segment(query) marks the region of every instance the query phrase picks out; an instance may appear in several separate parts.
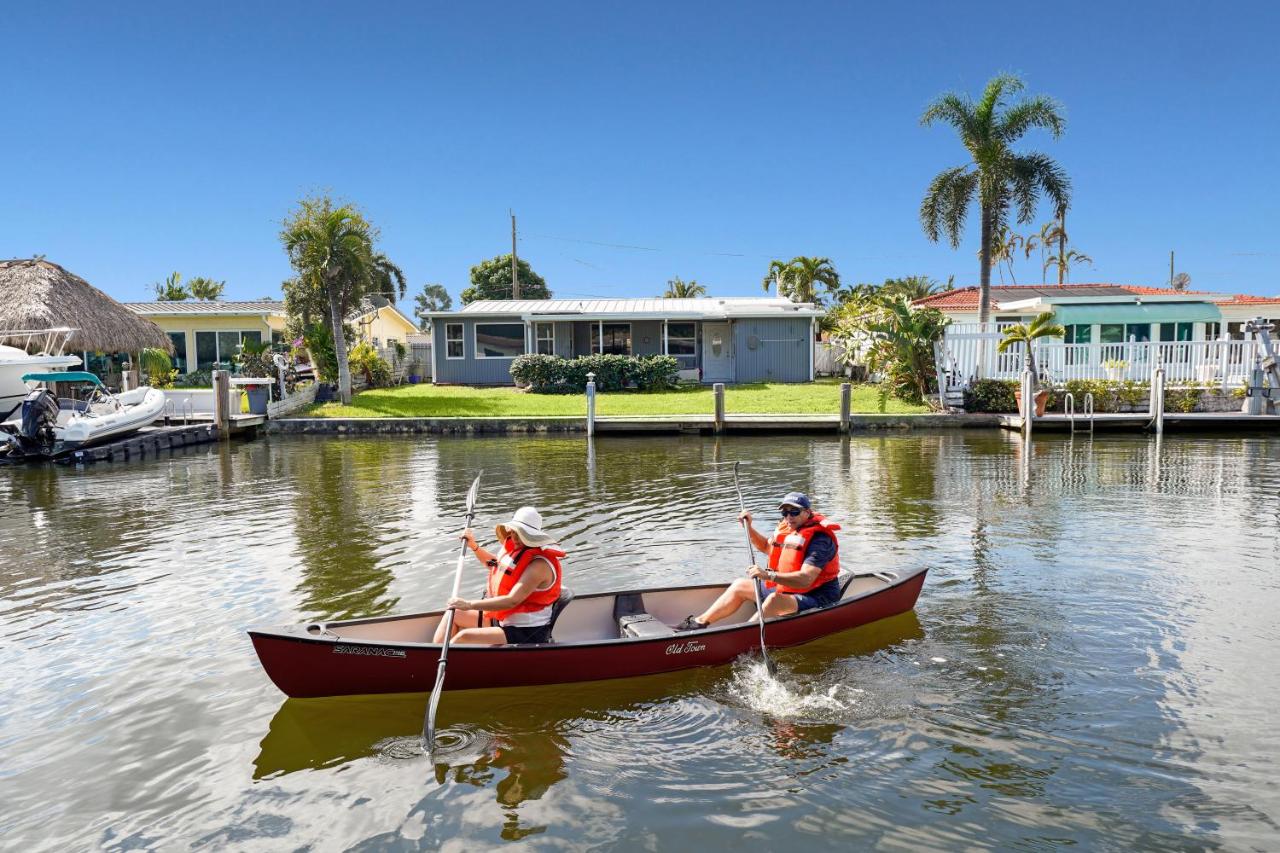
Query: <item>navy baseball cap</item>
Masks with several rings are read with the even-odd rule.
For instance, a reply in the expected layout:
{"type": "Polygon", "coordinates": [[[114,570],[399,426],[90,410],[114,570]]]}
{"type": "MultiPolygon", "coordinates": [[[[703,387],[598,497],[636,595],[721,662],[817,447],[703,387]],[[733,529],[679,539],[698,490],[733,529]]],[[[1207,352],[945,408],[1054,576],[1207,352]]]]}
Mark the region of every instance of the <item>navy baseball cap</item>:
{"type": "Polygon", "coordinates": [[[780,502],[779,507],[790,505],[796,507],[806,510],[811,510],[811,505],[810,500],[804,493],[798,492],[790,492],[780,502]]]}

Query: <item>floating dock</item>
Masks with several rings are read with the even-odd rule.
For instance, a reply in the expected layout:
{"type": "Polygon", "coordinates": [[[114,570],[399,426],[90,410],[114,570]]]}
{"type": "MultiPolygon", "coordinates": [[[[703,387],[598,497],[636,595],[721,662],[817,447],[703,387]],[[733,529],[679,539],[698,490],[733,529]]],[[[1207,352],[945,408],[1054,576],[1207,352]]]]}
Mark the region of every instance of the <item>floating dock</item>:
{"type": "MultiPolygon", "coordinates": [[[[198,416],[187,418],[187,423],[166,425],[160,421],[112,441],[78,450],[54,460],[61,464],[89,464],[101,462],[133,461],[157,457],[163,452],[218,441],[219,433],[210,416],[198,416]]],[[[230,432],[232,436],[249,431],[266,422],[265,415],[232,415],[230,432]]]]}
{"type": "MultiPolygon", "coordinates": [[[[1229,430],[1239,432],[1263,431],[1268,432],[1280,432],[1280,415],[1256,415],[1239,412],[1200,412],[1186,413],[1164,412],[1163,419],[1165,428],[1183,431],[1216,431],[1229,430]]],[[[1091,423],[1094,431],[1142,431],[1155,429],[1154,416],[1148,412],[1100,413],[1089,417],[1078,414],[1073,418],[1063,414],[1048,414],[1032,419],[1032,430],[1089,432],[1091,423]]],[[[1000,425],[1006,429],[1022,430],[1025,423],[1022,415],[999,415],[1000,425]]]]}

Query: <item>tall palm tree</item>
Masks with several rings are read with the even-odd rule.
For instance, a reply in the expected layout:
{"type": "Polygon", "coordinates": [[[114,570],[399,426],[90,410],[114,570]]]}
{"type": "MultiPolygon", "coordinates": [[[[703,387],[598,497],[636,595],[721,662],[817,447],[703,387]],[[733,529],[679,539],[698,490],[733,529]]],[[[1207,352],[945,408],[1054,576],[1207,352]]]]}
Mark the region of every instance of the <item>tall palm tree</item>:
{"type": "Polygon", "coordinates": [[[938,282],[927,276],[918,275],[887,279],[880,289],[881,297],[886,300],[899,300],[905,297],[909,302],[914,302],[940,292],[938,282]]]}
{"type": "Polygon", "coordinates": [[[1043,269],[1045,275],[1050,267],[1057,267],[1060,285],[1064,283],[1069,277],[1070,266],[1081,264],[1087,264],[1092,265],[1093,261],[1091,257],[1073,248],[1069,248],[1064,252],[1050,255],[1046,258],[1043,269]]]}
{"type": "Polygon", "coordinates": [[[194,298],[201,301],[215,301],[221,298],[225,288],[225,282],[217,281],[207,277],[194,277],[188,281],[187,287],[194,298]]]}
{"type": "Polygon", "coordinates": [[[158,301],[184,301],[192,296],[185,285],[181,284],[182,276],[179,272],[175,271],[168,276],[163,282],[155,282],[152,286],[158,301]]]}
{"type": "Polygon", "coordinates": [[[371,273],[372,278],[370,295],[382,297],[393,303],[405,297],[407,284],[404,272],[383,253],[379,252],[373,256],[371,273]]]}
{"type": "Polygon", "coordinates": [[[706,288],[693,280],[685,282],[678,276],[669,281],[663,298],[694,298],[705,297],[707,293],[706,288]]]}
{"type": "Polygon", "coordinates": [[[787,262],[773,260],[763,281],[763,289],[767,293],[771,285],[777,282],[778,296],[785,296],[794,302],[811,303],[823,308],[826,296],[837,292],[840,286],[839,275],[829,258],[821,257],[798,256],[787,262]]]}
{"type": "Polygon", "coordinates": [[[328,324],[332,333],[338,366],[339,395],[344,405],[351,402],[351,378],[343,322],[350,305],[368,290],[373,282],[386,273],[378,269],[372,245],[374,233],[369,223],[355,208],[345,205],[335,207],[328,197],[304,199],[297,210],[285,222],[280,236],[292,264],[303,284],[322,293],[329,310],[328,324]]]}
{"type": "Polygon", "coordinates": [[[1054,160],[1040,152],[1018,153],[1010,147],[1032,128],[1046,129],[1057,139],[1066,125],[1060,105],[1046,96],[1034,96],[1008,104],[1009,98],[1023,90],[1024,82],[1016,76],[1002,74],[990,79],[977,103],[964,94],[946,93],[929,105],[920,120],[927,127],[939,121],[954,126],[971,157],[971,163],[940,172],[931,182],[921,203],[920,218],[926,235],[936,243],[944,234],[954,248],[958,248],[971,201],[977,198],[980,217],[980,324],[988,322],[990,311],[990,277],[995,235],[1008,225],[1012,213],[1022,224],[1031,222],[1041,193],[1051,202],[1056,216],[1065,214],[1070,202],[1070,179],[1054,160]]]}

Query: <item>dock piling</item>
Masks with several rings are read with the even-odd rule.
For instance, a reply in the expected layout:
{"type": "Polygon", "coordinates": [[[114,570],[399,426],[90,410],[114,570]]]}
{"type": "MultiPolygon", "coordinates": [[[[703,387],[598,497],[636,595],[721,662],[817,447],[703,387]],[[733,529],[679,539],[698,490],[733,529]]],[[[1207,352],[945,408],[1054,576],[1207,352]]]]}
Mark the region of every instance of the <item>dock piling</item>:
{"type": "Polygon", "coordinates": [[[230,431],[230,417],[231,417],[229,396],[230,384],[230,375],[228,371],[215,369],[212,373],[212,379],[214,391],[214,422],[220,436],[224,438],[229,437],[230,431]]]}
{"type": "Polygon", "coordinates": [[[587,377],[586,391],[587,405],[587,434],[589,438],[594,437],[595,427],[595,399],[596,393],[595,376],[595,372],[588,372],[587,377]]]}
{"type": "Polygon", "coordinates": [[[1164,402],[1165,372],[1163,367],[1158,366],[1152,370],[1151,381],[1151,386],[1149,402],[1149,410],[1155,430],[1158,435],[1162,434],[1164,423],[1164,402]]]}
{"type": "Polygon", "coordinates": [[[724,397],[725,387],[724,383],[715,383],[713,386],[714,402],[714,433],[719,434],[724,432],[725,418],[725,408],[724,397]]]}
{"type": "Polygon", "coordinates": [[[840,414],[840,432],[843,434],[849,433],[850,429],[851,399],[851,383],[842,383],[840,387],[841,391],[840,414]]]}

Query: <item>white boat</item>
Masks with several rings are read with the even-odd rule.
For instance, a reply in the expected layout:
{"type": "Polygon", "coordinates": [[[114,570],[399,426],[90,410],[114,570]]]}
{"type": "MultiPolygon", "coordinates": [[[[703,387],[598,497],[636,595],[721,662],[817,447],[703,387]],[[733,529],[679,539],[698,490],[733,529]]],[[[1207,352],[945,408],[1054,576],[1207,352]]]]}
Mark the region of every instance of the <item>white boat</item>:
{"type": "Polygon", "coordinates": [[[162,391],[146,386],[116,395],[110,393],[95,375],[85,372],[25,373],[21,378],[28,391],[18,410],[0,425],[0,454],[7,454],[9,459],[54,458],[97,443],[132,432],[162,417],[166,398],[162,391]],[[89,383],[94,388],[87,401],[59,400],[46,385],[52,382],[89,383]]]}
{"type": "Polygon", "coordinates": [[[72,368],[81,365],[80,357],[62,353],[74,329],[61,327],[47,330],[30,330],[0,331],[0,421],[4,421],[19,408],[31,389],[21,380],[24,375],[35,372],[47,372],[72,368]],[[27,351],[34,348],[38,350],[34,355],[27,351]]]}

